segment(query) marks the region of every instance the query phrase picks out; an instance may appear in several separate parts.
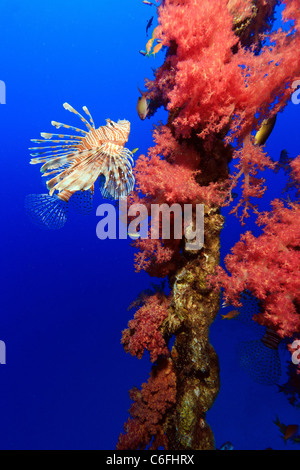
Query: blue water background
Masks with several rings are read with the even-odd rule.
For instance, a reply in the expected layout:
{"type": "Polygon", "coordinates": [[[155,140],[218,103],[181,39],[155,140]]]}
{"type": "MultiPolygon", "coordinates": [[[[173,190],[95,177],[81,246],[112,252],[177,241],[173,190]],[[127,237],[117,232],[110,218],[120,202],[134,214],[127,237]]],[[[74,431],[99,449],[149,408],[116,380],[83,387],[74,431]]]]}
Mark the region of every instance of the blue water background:
{"type": "MultiPolygon", "coordinates": [[[[85,217],[72,213],[61,231],[43,231],[33,225],[24,212],[24,199],[27,194],[45,192],[38,167],[29,165],[30,138],[39,138],[40,132],[52,132],[51,119],[77,126],[81,122],[62,108],[65,101],[79,110],[85,105],[89,108],[97,126],[105,124],[105,119],[128,119],[132,125],[128,147],[144,154],[152,142],[151,130],[154,123],[167,117],[162,109],[150,120],[142,122],[136,113],[137,83],[142,88],[144,77],[152,77],[151,67],[160,66],[164,56],[162,52],[149,60],[137,52],[144,48],[147,40],[145,29],[147,21],[155,12],[154,8],[143,5],[142,0],[78,1],[41,1],[0,0],[0,77],[7,85],[7,105],[0,105],[1,207],[1,272],[0,337],[7,345],[7,365],[0,367],[0,449],[114,449],[130,406],[128,390],[147,380],[150,370],[150,362],[147,354],[141,361],[126,354],[120,343],[121,334],[132,314],[126,309],[142,290],[150,286],[151,278],[144,273],[136,274],[133,267],[133,250],[128,240],[114,240],[100,241],[96,236],[97,214],[85,217]]],[[[211,329],[211,340],[219,356],[221,368],[221,392],[207,417],[215,435],[217,447],[230,440],[236,449],[298,449],[296,445],[284,443],[274,422],[276,415],[286,424],[300,424],[300,414],[276,388],[255,384],[239,366],[235,351],[236,345],[249,334],[238,323],[223,321],[218,317],[211,329]]],[[[300,107],[290,104],[278,118],[276,127],[267,144],[267,151],[277,161],[284,147],[295,157],[299,152],[299,125],[300,107]]],[[[241,229],[237,219],[228,217],[222,236],[222,255],[226,254],[239,237],[241,229]]],[[[262,208],[267,208],[270,200],[279,196],[285,182],[283,175],[267,171],[268,191],[262,208]]],[[[103,201],[97,192],[94,208],[103,201]]],[[[251,219],[249,226],[258,232],[251,219]]]]}

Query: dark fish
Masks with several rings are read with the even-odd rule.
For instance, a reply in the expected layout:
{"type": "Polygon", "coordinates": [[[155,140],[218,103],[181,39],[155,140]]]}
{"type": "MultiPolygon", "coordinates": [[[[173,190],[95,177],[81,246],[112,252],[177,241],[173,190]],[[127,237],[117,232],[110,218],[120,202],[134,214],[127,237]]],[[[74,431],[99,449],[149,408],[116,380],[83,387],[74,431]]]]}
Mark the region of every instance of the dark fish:
{"type": "Polygon", "coordinates": [[[228,203],[232,201],[238,197],[238,194],[235,192],[231,192],[230,195],[227,196],[225,202],[228,203]]]}
{"type": "Polygon", "coordinates": [[[292,438],[297,436],[298,431],[299,427],[297,424],[293,424],[295,425],[288,425],[286,428],[284,435],[284,440],[287,441],[288,439],[292,439],[292,438]]]}
{"type": "Polygon", "coordinates": [[[287,397],[289,404],[300,410],[300,374],[297,373],[297,365],[289,362],[287,369],[287,381],[281,385],[277,385],[279,392],[284,394],[287,397]]]}
{"type": "Polygon", "coordinates": [[[232,443],[228,441],[229,442],[224,443],[220,448],[220,450],[234,450],[234,447],[232,443]]]}
{"type": "Polygon", "coordinates": [[[278,416],[275,422],[274,420],[274,424],[276,424],[279,428],[283,436],[282,436],[285,442],[289,439],[294,440],[294,439],[298,439],[299,436],[298,435],[299,426],[297,424],[287,425],[282,424],[279,419],[278,416]]]}
{"type": "Polygon", "coordinates": [[[152,25],[153,21],[153,17],[154,19],[153,15],[148,22],[146,28],[146,34],[148,37],[148,32],[152,25]]]}
{"type": "Polygon", "coordinates": [[[289,164],[290,160],[289,154],[288,153],[286,149],[283,149],[280,154],[279,163],[280,164],[282,165],[289,164]]]}

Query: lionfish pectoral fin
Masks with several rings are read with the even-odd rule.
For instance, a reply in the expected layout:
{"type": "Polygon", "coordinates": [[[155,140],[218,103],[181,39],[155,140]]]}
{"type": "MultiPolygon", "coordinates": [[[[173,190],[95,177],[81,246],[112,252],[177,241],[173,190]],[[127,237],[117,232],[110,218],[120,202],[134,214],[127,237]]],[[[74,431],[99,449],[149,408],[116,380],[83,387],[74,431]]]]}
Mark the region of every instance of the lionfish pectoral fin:
{"type": "Polygon", "coordinates": [[[35,225],[45,229],[59,229],[63,227],[67,219],[68,207],[68,202],[61,199],[57,196],[51,196],[47,194],[31,194],[26,196],[25,201],[25,209],[27,213],[35,225]]]}
{"type": "Polygon", "coordinates": [[[108,179],[103,175],[100,176],[99,181],[99,186],[102,196],[106,199],[115,200],[126,197],[132,191],[134,187],[135,181],[134,177],[132,173],[126,175],[126,177],[121,173],[121,177],[116,178],[111,174],[108,179]]]}
{"type": "Polygon", "coordinates": [[[102,195],[105,199],[114,200],[114,198],[109,192],[107,189],[108,182],[103,174],[101,174],[98,181],[99,183],[99,188],[100,190],[102,195]]]}
{"type": "Polygon", "coordinates": [[[109,199],[118,199],[126,196],[134,189],[135,179],[132,170],[133,159],[132,154],[129,150],[123,147],[107,143],[102,145],[101,149],[106,157],[102,166],[101,177],[99,180],[100,189],[103,197],[109,199]]]}
{"type": "Polygon", "coordinates": [[[81,152],[82,159],[78,161],[61,173],[47,182],[47,186],[51,195],[56,189],[57,191],[68,190],[74,192],[82,190],[86,191],[91,188],[101,172],[102,162],[102,154],[98,147],[81,152]]]}

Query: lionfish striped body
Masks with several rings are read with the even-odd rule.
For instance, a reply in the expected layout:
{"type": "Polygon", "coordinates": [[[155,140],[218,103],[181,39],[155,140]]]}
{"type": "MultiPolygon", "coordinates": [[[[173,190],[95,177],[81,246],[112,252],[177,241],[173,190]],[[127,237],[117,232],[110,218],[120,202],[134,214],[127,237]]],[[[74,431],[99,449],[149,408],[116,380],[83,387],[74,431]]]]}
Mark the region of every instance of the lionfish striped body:
{"type": "MultiPolygon", "coordinates": [[[[91,203],[94,190],[94,184],[99,176],[100,189],[103,196],[112,199],[117,199],[125,196],[131,192],[135,182],[132,170],[133,161],[131,152],[125,147],[130,131],[130,123],[126,120],[120,120],[116,123],[107,118],[107,124],[96,129],[92,118],[87,108],[82,107],[89,118],[89,122],[73,108],[65,102],[64,108],[79,116],[86,126],[88,131],[53,121],[52,125],[58,129],[62,127],[74,131],[81,135],[70,135],[42,133],[43,140],[33,139],[32,141],[39,144],[50,142],[55,145],[40,147],[34,147],[30,149],[36,152],[32,154],[31,164],[43,163],[41,171],[45,177],[52,176],[47,182],[47,187],[50,195],[27,195],[25,206],[34,221],[47,228],[60,228],[65,222],[68,202],[73,194],[80,192],[78,199],[90,200],[90,204],[85,204],[83,212],[88,212],[87,207],[91,208],[91,203]]],[[[82,203],[78,205],[82,208],[82,203]]]]}

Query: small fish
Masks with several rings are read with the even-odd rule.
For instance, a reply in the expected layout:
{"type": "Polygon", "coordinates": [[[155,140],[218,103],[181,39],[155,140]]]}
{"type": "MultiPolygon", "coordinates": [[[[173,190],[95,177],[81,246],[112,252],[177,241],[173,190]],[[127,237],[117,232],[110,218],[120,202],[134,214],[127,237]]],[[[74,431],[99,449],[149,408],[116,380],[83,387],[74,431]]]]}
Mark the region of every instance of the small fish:
{"type": "Polygon", "coordinates": [[[284,438],[285,442],[289,439],[295,438],[298,432],[299,426],[297,425],[288,425],[286,428],[284,435],[284,438]]]}
{"type": "Polygon", "coordinates": [[[275,125],[276,121],[277,115],[276,115],[272,117],[263,121],[260,128],[257,132],[255,136],[255,144],[260,146],[265,144],[273,129],[275,125]]]}
{"type": "Polygon", "coordinates": [[[228,441],[229,442],[224,443],[220,448],[220,450],[234,450],[234,447],[232,443],[228,441]]]}
{"type": "Polygon", "coordinates": [[[129,232],[127,233],[129,237],[133,240],[136,240],[140,238],[140,233],[138,232],[129,232]]]}
{"type": "MultiPolygon", "coordinates": [[[[151,50],[153,46],[155,39],[157,39],[157,33],[158,27],[156,27],[153,31],[152,36],[147,42],[145,49],[146,49],[146,54],[149,58],[151,50]]],[[[160,50],[162,46],[159,46],[159,48],[158,45],[155,46],[156,50],[154,54],[160,50]]]]}
{"type": "Polygon", "coordinates": [[[146,30],[146,34],[148,37],[148,32],[152,25],[154,17],[152,16],[148,22],[147,23],[146,30]]]}
{"type": "Polygon", "coordinates": [[[153,50],[152,54],[155,56],[155,54],[159,52],[163,46],[164,45],[160,42],[161,43],[157,43],[153,49],[153,50]]]}
{"type": "Polygon", "coordinates": [[[147,0],[143,0],[143,3],[150,6],[157,6],[155,5],[151,2],[147,0]]]}
{"type": "Polygon", "coordinates": [[[228,319],[228,320],[236,318],[239,314],[240,312],[236,310],[233,310],[231,311],[225,315],[221,315],[222,317],[222,319],[228,319]]]}
{"type": "Polygon", "coordinates": [[[226,198],[225,201],[226,204],[230,203],[232,201],[238,197],[238,193],[234,192],[230,192],[226,198]]]}
{"type": "Polygon", "coordinates": [[[147,52],[143,50],[139,50],[139,53],[144,56],[148,55],[147,54],[147,52]]]}
{"type": "Polygon", "coordinates": [[[293,440],[298,437],[297,434],[298,434],[299,426],[295,424],[289,425],[284,425],[284,424],[280,422],[279,418],[277,417],[276,421],[274,421],[274,425],[275,423],[279,428],[282,434],[283,434],[283,438],[285,442],[289,439],[291,439],[293,440]]]}
{"type": "Polygon", "coordinates": [[[147,92],[144,92],[139,89],[139,86],[138,89],[142,96],[141,95],[138,99],[137,106],[137,111],[139,116],[141,120],[145,120],[148,114],[149,110],[149,102],[147,99],[147,92]]]}
{"type": "Polygon", "coordinates": [[[131,153],[131,154],[135,154],[139,149],[140,148],[136,148],[132,150],[131,153]]]}
{"type": "Polygon", "coordinates": [[[150,56],[149,55],[153,45],[154,39],[155,38],[152,38],[147,42],[146,47],[146,55],[150,56]]]}
{"type": "Polygon", "coordinates": [[[152,37],[154,39],[158,38],[157,37],[157,32],[159,28],[158,26],[153,30],[152,37]]]}

